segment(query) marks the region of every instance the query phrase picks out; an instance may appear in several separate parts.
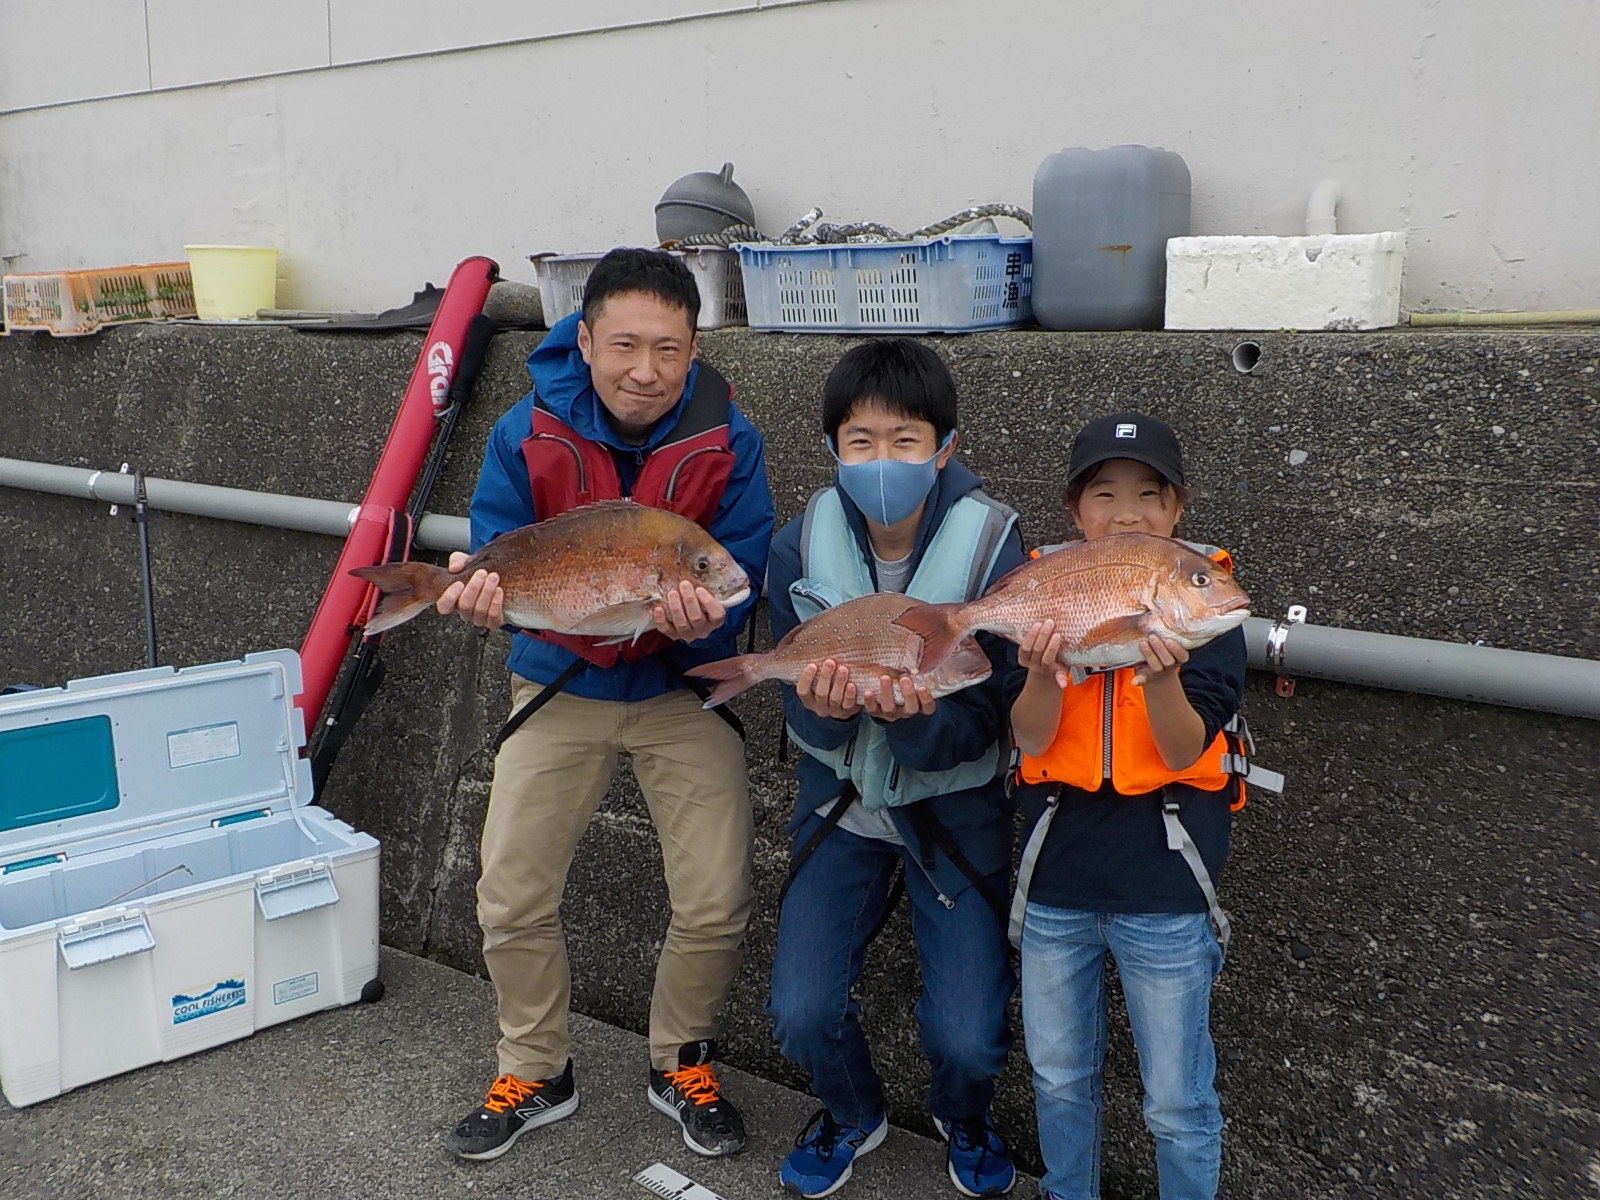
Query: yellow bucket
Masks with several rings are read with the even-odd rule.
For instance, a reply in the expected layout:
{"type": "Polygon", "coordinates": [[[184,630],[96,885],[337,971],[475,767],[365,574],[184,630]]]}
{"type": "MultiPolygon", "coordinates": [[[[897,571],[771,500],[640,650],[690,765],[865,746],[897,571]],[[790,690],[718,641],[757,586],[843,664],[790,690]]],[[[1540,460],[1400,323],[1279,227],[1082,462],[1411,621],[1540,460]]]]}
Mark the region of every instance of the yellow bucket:
{"type": "Polygon", "coordinates": [[[197,314],[200,319],[255,319],[258,309],[276,307],[276,282],[278,250],[274,247],[215,245],[185,245],[190,266],[197,314]]]}

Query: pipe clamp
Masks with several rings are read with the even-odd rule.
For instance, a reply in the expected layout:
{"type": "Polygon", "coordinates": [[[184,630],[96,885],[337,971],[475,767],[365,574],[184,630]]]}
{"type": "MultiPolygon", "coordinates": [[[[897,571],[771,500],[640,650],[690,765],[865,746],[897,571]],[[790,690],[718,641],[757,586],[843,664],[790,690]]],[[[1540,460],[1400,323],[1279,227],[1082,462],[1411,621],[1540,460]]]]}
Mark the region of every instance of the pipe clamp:
{"type": "Polygon", "coordinates": [[[1289,632],[1293,625],[1306,622],[1307,608],[1303,605],[1290,605],[1284,617],[1272,625],[1267,634],[1265,645],[1266,665],[1276,674],[1275,691],[1278,696],[1289,699],[1294,693],[1295,681],[1284,671],[1284,656],[1289,632]]]}

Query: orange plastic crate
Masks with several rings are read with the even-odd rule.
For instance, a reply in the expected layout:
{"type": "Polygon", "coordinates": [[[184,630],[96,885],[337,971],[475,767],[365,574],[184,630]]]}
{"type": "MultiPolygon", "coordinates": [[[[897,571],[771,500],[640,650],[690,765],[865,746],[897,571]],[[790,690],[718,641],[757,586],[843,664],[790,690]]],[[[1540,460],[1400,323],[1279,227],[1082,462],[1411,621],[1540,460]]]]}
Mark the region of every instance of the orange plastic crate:
{"type": "Polygon", "coordinates": [[[78,336],[92,333],[106,325],[192,316],[197,315],[189,264],[182,261],[58,272],[7,275],[3,277],[5,333],[23,330],[43,330],[57,336],[78,336]]]}

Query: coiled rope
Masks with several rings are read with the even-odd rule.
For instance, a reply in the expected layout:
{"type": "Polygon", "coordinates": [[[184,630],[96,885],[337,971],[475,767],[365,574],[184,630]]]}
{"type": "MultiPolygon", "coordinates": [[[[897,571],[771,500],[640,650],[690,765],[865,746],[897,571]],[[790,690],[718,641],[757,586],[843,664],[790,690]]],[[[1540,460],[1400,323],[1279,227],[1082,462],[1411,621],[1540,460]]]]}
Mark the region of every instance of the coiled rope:
{"type": "Polygon", "coordinates": [[[875,221],[840,224],[821,222],[822,209],[815,206],[776,238],[768,238],[752,225],[736,223],[715,234],[697,234],[666,244],[669,248],[726,247],[739,242],[776,245],[861,244],[910,241],[933,238],[985,217],[1009,217],[1031,229],[1031,213],[1019,206],[997,203],[971,207],[905,234],[875,221]]]}

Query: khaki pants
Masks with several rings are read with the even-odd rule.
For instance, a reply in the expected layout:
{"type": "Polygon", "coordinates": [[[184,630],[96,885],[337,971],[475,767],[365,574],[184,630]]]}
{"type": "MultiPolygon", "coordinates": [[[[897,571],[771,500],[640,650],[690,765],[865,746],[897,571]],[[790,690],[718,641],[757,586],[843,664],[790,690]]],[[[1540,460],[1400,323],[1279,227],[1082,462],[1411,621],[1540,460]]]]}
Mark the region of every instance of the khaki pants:
{"type": "MultiPolygon", "coordinates": [[[[660,840],[672,913],[657,966],[650,1016],[650,1055],[656,1070],[676,1069],[681,1044],[715,1036],[717,1019],[741,960],[741,947],[752,904],[751,865],[753,826],[743,745],[732,729],[685,689],[641,702],[608,702],[559,694],[528,720],[498,753],[482,841],[482,871],[477,894],[485,962],[496,988],[500,1028],[499,1070],[532,1081],[560,1074],[569,1055],[570,974],[559,907],[576,844],[607,791],[620,754],[628,752],[660,840]]],[[[513,678],[513,712],[535,694],[541,685],[513,678]]]]}

